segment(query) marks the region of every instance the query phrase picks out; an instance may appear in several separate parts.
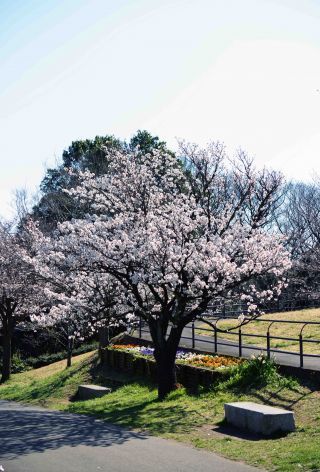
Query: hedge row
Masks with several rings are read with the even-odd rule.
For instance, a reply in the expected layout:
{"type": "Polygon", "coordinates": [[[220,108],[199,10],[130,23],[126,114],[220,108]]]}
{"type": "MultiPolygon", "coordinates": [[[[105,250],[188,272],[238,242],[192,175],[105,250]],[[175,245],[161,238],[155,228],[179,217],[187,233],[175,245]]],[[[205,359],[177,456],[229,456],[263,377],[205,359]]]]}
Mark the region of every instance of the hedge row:
{"type": "MultiPolygon", "coordinates": [[[[62,351],[57,353],[51,354],[46,354],[33,358],[27,358],[25,359],[21,358],[19,354],[14,354],[12,361],[12,373],[17,373],[25,371],[36,368],[42,367],[48,365],[52,363],[66,359],[67,355],[66,351],[62,351]]],[[[84,353],[89,352],[98,348],[98,342],[84,344],[73,350],[73,355],[78,355],[84,353]]],[[[1,357],[0,359],[0,369],[1,367],[1,357]]]]}

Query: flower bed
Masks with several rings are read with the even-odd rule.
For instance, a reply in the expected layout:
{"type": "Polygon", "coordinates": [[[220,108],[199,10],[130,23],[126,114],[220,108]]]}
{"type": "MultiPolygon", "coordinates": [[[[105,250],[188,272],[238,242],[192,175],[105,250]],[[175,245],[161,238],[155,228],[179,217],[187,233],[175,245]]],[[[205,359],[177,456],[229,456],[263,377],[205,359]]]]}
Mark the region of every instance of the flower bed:
{"type": "MultiPolygon", "coordinates": [[[[221,356],[209,355],[195,354],[185,350],[179,350],[177,354],[176,368],[177,378],[177,382],[183,385],[191,391],[197,392],[199,385],[207,387],[215,382],[227,379],[232,374],[232,368],[238,365],[241,361],[235,358],[221,356]]],[[[150,378],[155,381],[157,380],[157,372],[156,363],[153,356],[153,348],[149,347],[132,344],[119,345],[110,346],[102,351],[102,361],[104,365],[116,370],[127,373],[150,378]]]]}
{"type": "MultiPolygon", "coordinates": [[[[242,361],[239,359],[233,357],[229,357],[214,355],[195,354],[191,352],[184,350],[177,350],[176,360],[178,364],[182,363],[188,365],[214,370],[215,369],[222,369],[232,367],[239,365],[242,361]]],[[[128,352],[148,357],[153,356],[154,349],[150,347],[142,346],[132,344],[128,344],[120,345],[121,344],[111,346],[111,349],[128,352]]]]}
{"type": "Polygon", "coordinates": [[[203,368],[213,369],[223,369],[237,366],[243,361],[236,358],[230,357],[209,355],[195,354],[191,354],[182,362],[186,362],[187,364],[203,368]]]}

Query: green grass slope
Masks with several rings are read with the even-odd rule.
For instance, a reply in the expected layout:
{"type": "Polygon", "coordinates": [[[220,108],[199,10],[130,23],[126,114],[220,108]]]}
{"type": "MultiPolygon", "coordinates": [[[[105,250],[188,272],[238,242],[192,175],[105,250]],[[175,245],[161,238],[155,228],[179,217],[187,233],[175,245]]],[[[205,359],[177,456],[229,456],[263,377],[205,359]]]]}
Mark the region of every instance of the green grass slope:
{"type": "Polygon", "coordinates": [[[314,384],[305,385],[267,374],[258,378],[255,372],[249,369],[238,372],[231,380],[207,390],[202,390],[196,395],[190,395],[183,389],[176,390],[163,402],[157,401],[157,392],[155,386],[140,379],[130,378],[124,375],[102,370],[97,366],[97,353],[86,353],[75,358],[73,366],[69,369],[65,369],[65,362],[58,362],[42,368],[14,375],[8,383],[0,386],[0,398],[36,404],[67,411],[97,416],[104,420],[131,428],[147,431],[152,434],[185,442],[197,447],[213,451],[232,459],[239,460],[270,470],[287,471],[315,471],[320,469],[320,396],[314,384]],[[239,434],[235,431],[227,428],[223,423],[223,404],[228,401],[250,400],[295,410],[297,431],[286,436],[268,439],[239,434]],[[113,392],[99,399],[81,402],[72,400],[79,384],[87,382],[113,386],[113,392]]]}

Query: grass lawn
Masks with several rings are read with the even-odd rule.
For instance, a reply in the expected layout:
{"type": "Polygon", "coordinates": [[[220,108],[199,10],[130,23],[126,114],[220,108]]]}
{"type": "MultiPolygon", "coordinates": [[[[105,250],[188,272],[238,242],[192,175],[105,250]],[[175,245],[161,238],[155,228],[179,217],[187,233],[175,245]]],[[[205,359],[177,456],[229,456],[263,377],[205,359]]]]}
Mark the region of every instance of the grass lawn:
{"type": "MultiPolygon", "coordinates": [[[[279,323],[275,323],[271,326],[270,331],[271,336],[284,337],[290,337],[298,339],[300,331],[305,321],[315,321],[320,322],[320,308],[306,309],[297,311],[276,313],[263,315],[258,319],[292,320],[301,322],[301,324],[279,323]]],[[[266,338],[245,337],[245,334],[249,334],[266,335],[269,322],[253,321],[242,327],[243,341],[246,344],[252,344],[257,346],[266,348],[266,338]]],[[[282,349],[293,352],[299,352],[299,341],[271,340],[271,347],[282,349]]],[[[303,331],[303,340],[314,339],[320,340],[320,325],[309,325],[303,331]]],[[[312,343],[304,342],[304,352],[312,354],[320,354],[320,343],[312,343]]],[[[237,320],[220,320],[217,326],[223,329],[230,329],[238,324],[237,320]]],[[[236,335],[221,333],[218,334],[218,339],[226,339],[238,342],[237,334],[238,330],[232,330],[236,335]]],[[[210,328],[205,324],[200,324],[196,330],[197,334],[206,335],[212,335],[212,330],[209,332],[200,328],[210,328]]]]}
{"type": "Polygon", "coordinates": [[[240,382],[231,382],[216,386],[211,390],[202,390],[196,395],[190,395],[183,389],[176,390],[163,402],[157,401],[157,392],[154,385],[124,375],[101,370],[97,364],[97,353],[87,353],[76,357],[70,370],[65,368],[65,362],[61,361],[42,368],[14,375],[8,383],[0,386],[0,398],[42,405],[48,407],[72,412],[95,415],[107,421],[136,429],[147,431],[151,434],[186,442],[194,446],[216,452],[229,458],[246,462],[269,470],[288,471],[320,471],[320,395],[315,385],[282,380],[249,388],[245,378],[240,382]],[[296,418],[297,431],[286,436],[270,439],[259,438],[250,436],[237,437],[234,431],[227,429],[223,422],[223,404],[228,401],[249,400],[294,409],[296,418]],[[85,382],[97,383],[103,385],[119,384],[112,393],[99,399],[81,402],[71,401],[78,385],[85,382]]]}

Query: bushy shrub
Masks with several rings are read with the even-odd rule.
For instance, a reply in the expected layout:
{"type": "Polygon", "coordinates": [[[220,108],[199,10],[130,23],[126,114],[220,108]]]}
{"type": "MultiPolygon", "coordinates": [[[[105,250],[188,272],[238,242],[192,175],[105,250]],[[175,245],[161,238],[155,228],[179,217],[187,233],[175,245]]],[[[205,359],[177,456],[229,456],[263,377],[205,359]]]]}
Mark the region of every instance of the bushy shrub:
{"type": "MultiPolygon", "coordinates": [[[[27,365],[32,368],[37,368],[56,362],[60,361],[66,358],[67,354],[65,351],[52,354],[47,354],[39,356],[35,358],[29,358],[25,361],[27,365]]],[[[94,343],[84,344],[73,350],[73,355],[78,355],[98,348],[98,342],[92,342],[94,343]]]]}
{"type": "Polygon", "coordinates": [[[273,359],[268,359],[263,353],[256,356],[252,356],[250,360],[244,362],[235,367],[231,376],[223,387],[240,389],[243,391],[252,389],[261,388],[267,385],[288,386],[294,381],[290,378],[284,377],[279,374],[277,366],[273,359]]]}
{"type": "Polygon", "coordinates": [[[19,351],[15,353],[14,353],[12,357],[12,373],[17,373],[28,370],[31,368],[27,363],[21,356],[20,352],[19,351]]]}

